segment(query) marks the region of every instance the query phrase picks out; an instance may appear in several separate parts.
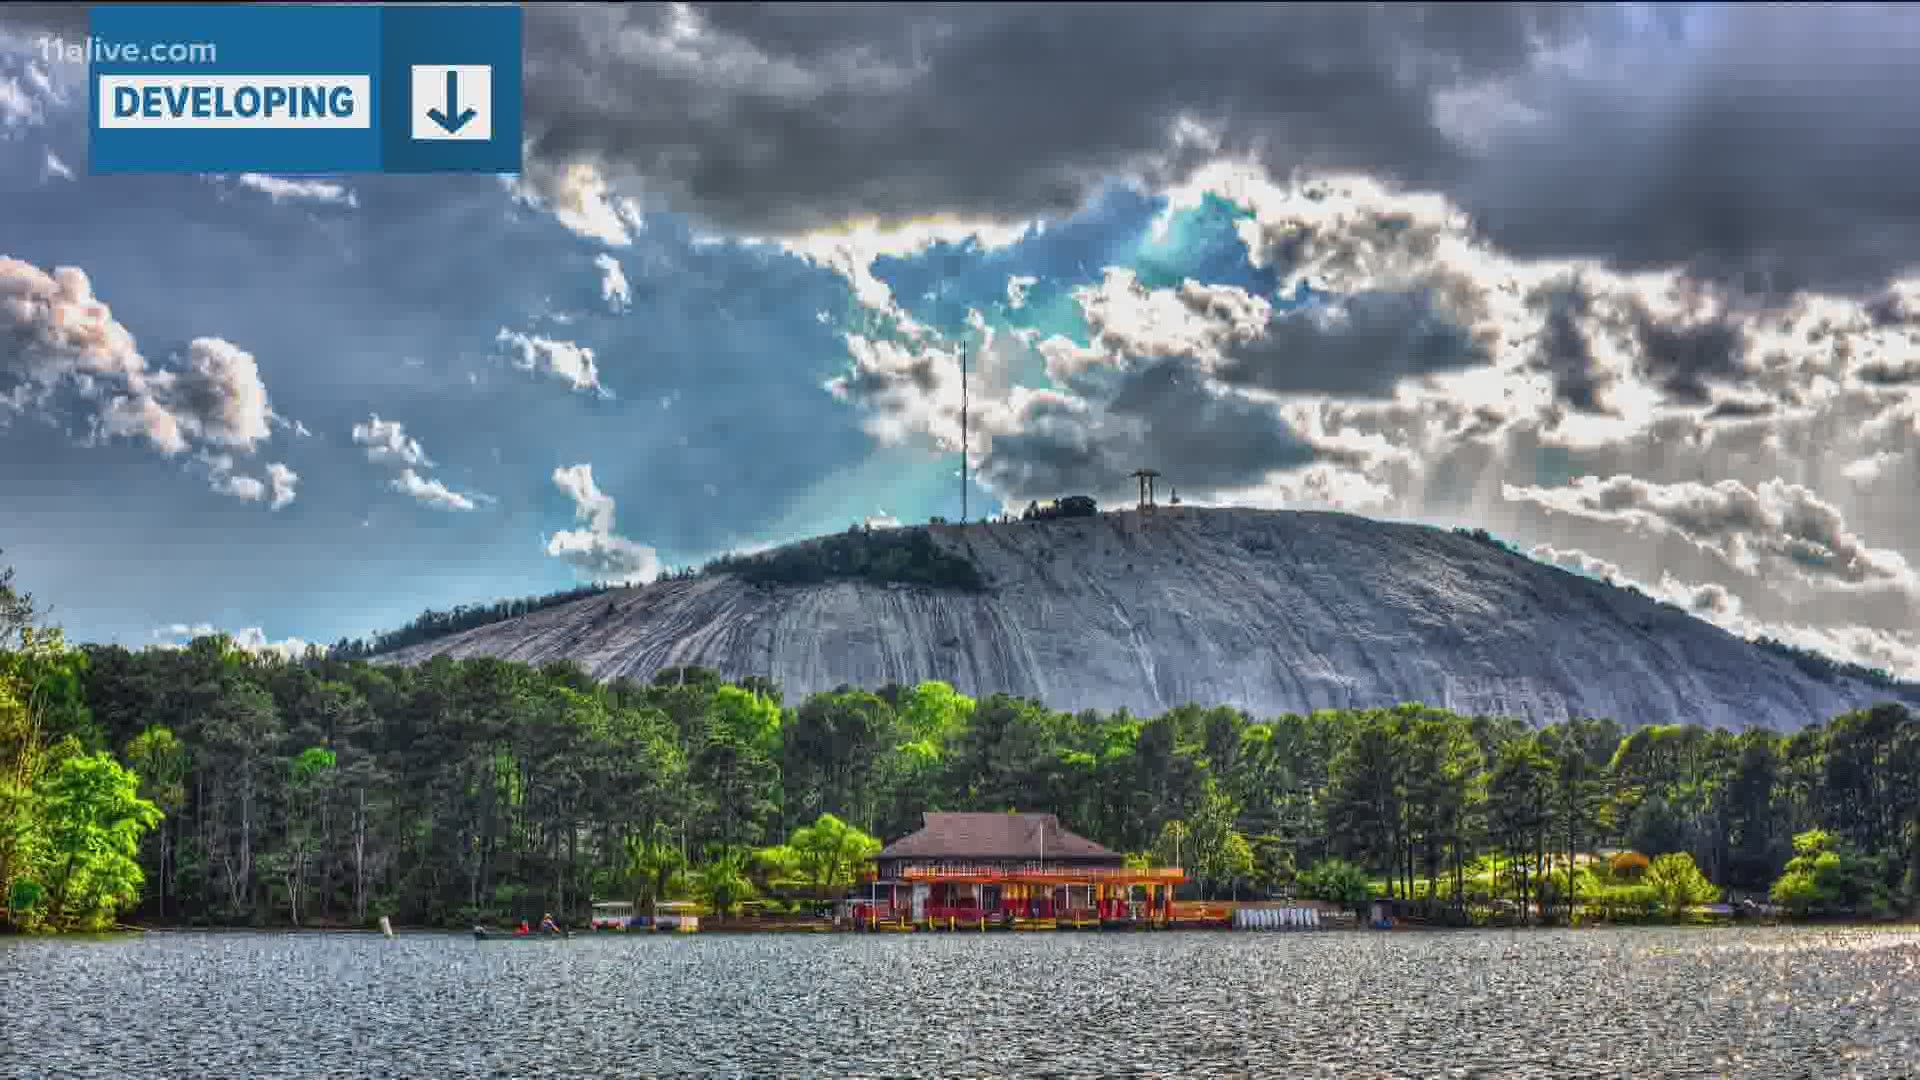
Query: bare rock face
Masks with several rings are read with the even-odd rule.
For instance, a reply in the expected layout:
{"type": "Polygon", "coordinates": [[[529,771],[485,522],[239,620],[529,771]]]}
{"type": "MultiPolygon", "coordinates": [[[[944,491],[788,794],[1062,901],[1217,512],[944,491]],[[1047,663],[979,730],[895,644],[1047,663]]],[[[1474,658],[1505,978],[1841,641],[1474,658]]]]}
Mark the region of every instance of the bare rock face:
{"type": "Polygon", "coordinates": [[[436,655],[496,657],[540,663],[569,657],[600,678],[649,679],[663,667],[710,666],[730,678],[770,676],[791,699],[848,684],[872,688],[939,678],[976,697],[999,691],[1036,698],[1056,709],[1128,710],[1149,717],[1179,704],[1234,705],[1256,716],[1420,701],[1466,713],[1523,716],[1541,725],[1574,716],[1610,717],[1628,725],[1685,722],[1791,730],[1894,695],[1853,679],[1816,680],[1788,660],[1644,596],[1542,564],[1458,533],[1331,513],[1163,508],[1082,518],[932,528],[935,542],[972,559],[992,585],[981,594],[855,581],[805,586],[756,586],[724,574],[615,591],[404,649],[385,659],[408,664],[436,655]]]}

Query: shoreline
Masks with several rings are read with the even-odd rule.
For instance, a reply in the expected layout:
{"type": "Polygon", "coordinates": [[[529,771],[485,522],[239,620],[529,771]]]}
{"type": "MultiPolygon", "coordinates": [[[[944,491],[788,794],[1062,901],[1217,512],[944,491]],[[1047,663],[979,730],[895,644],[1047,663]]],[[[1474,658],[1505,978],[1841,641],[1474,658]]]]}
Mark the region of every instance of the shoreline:
{"type": "MultiPolygon", "coordinates": [[[[1418,925],[1401,923],[1384,930],[1363,926],[1325,926],[1313,929],[1236,929],[1230,926],[1183,926],[1129,930],[1033,930],[989,929],[984,933],[996,935],[1062,934],[1132,936],[1163,933],[1255,934],[1267,937],[1307,934],[1447,934],[1478,931],[1531,932],[1551,931],[1720,930],[1749,928],[1806,931],[1902,933],[1920,934],[1920,916],[1881,920],[1817,919],[1797,920],[1726,920],[1628,923],[1612,922],[1569,925],[1418,925]]],[[[346,936],[384,937],[379,927],[362,928],[345,926],[125,924],[107,930],[0,934],[21,940],[72,939],[94,940],[152,934],[346,936]]],[[[913,934],[951,935],[977,932],[919,927],[877,931],[813,924],[745,926],[703,926],[698,934],[728,936],[859,936],[913,934]]],[[[684,937],[692,935],[652,931],[574,929],[569,938],[632,937],[684,937]]],[[[471,927],[422,926],[394,926],[394,936],[471,936],[471,927]]]]}

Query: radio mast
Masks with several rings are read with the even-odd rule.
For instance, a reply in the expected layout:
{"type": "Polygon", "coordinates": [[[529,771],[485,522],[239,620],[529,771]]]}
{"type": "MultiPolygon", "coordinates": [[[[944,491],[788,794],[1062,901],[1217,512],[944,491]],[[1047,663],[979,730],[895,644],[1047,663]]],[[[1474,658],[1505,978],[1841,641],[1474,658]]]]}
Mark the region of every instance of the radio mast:
{"type": "Polygon", "coordinates": [[[967,345],[963,339],[960,349],[960,361],[962,381],[962,400],[961,419],[962,435],[960,452],[962,458],[961,479],[962,511],[959,522],[963,525],[968,521],[968,407],[969,403],[968,386],[967,345]]]}

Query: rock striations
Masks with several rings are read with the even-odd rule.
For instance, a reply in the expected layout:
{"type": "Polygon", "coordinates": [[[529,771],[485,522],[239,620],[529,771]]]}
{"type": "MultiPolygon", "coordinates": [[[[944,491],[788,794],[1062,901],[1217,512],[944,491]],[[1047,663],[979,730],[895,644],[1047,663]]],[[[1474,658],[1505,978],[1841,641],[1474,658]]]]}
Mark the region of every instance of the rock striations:
{"type": "Polygon", "coordinates": [[[1000,691],[1036,698],[1057,709],[1121,709],[1150,716],[1182,703],[1234,705],[1256,716],[1418,701],[1471,713],[1521,716],[1545,724],[1573,715],[1612,717],[1628,725],[1680,722],[1792,729],[1892,695],[1856,680],[1815,678],[1787,659],[1634,592],[1544,565],[1468,535],[1341,514],[1167,507],[1078,518],[931,528],[937,545],[969,557],[991,583],[982,593],[846,580],[806,586],[757,586],[720,573],[611,592],[407,648],[384,659],[413,664],[434,655],[489,656],[537,663],[572,658],[598,677],[649,679],[662,668],[685,664],[713,667],[728,677],[770,676],[791,698],[848,684],[872,688],[939,678],[974,696],[1000,691]]]}

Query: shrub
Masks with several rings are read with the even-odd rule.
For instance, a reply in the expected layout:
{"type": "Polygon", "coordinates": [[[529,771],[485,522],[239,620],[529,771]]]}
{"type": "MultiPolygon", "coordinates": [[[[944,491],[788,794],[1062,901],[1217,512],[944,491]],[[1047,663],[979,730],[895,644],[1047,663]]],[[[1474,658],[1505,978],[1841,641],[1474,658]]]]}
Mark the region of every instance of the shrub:
{"type": "Polygon", "coordinates": [[[1303,897],[1336,903],[1360,915],[1373,898],[1373,888],[1365,872],[1351,863],[1338,859],[1331,859],[1319,863],[1296,879],[1296,891],[1303,897]]]}

